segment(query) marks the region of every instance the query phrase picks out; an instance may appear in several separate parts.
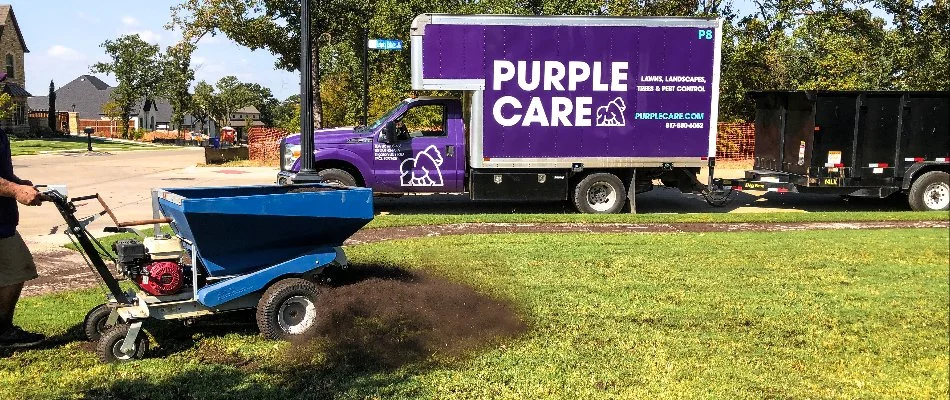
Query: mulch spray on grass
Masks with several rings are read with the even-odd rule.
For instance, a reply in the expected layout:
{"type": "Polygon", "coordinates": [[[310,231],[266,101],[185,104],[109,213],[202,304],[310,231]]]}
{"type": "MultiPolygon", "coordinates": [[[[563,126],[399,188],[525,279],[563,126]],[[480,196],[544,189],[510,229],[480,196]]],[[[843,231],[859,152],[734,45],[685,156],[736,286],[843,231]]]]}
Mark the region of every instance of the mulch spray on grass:
{"type": "Polygon", "coordinates": [[[477,292],[470,287],[438,277],[388,266],[368,265],[356,265],[330,276],[331,287],[323,293],[318,313],[318,325],[313,336],[296,341],[288,348],[287,357],[292,363],[307,363],[322,362],[349,369],[390,370],[412,362],[435,359],[449,359],[463,356],[468,352],[523,333],[527,328],[511,304],[477,292]]]}

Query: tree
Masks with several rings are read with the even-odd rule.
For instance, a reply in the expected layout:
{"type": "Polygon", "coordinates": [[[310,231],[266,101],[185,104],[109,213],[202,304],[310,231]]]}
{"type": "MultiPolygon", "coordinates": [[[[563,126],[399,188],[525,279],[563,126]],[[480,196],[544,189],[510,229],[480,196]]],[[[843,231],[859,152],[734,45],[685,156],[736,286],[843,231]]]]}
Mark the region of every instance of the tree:
{"type": "Polygon", "coordinates": [[[92,73],[106,73],[114,76],[118,82],[118,86],[112,93],[112,98],[121,108],[121,117],[124,122],[120,127],[123,137],[129,138],[128,124],[134,105],[143,99],[150,100],[156,92],[159,83],[162,79],[162,71],[159,51],[159,47],[148,43],[141,39],[138,34],[120,36],[115,40],[107,40],[101,45],[105,50],[106,54],[111,58],[111,62],[101,62],[94,64],[91,68],[92,73]]]}
{"type": "Polygon", "coordinates": [[[219,121],[224,125],[231,125],[231,114],[238,109],[252,105],[255,99],[255,95],[246,84],[242,83],[234,76],[225,76],[216,83],[215,88],[217,92],[215,95],[219,121]]]}
{"type": "Polygon", "coordinates": [[[12,116],[15,108],[15,104],[12,98],[9,94],[5,93],[0,93],[0,121],[6,120],[12,116]]]}
{"type": "MultiPolygon", "coordinates": [[[[111,131],[114,132],[116,125],[116,121],[122,119],[122,107],[119,103],[114,100],[111,100],[103,104],[102,109],[103,114],[110,120],[112,128],[111,131]]],[[[126,128],[128,124],[128,120],[125,120],[126,128]]]]}
{"type": "Polygon", "coordinates": [[[48,123],[49,127],[53,132],[57,132],[59,127],[57,126],[56,111],[56,96],[54,82],[51,80],[49,87],[48,100],[48,123]]]}
{"type": "Polygon", "coordinates": [[[179,131],[184,123],[185,116],[192,107],[192,97],[188,90],[194,78],[194,71],[191,67],[191,56],[196,46],[188,41],[182,41],[166,49],[166,59],[163,64],[163,73],[162,96],[168,100],[172,109],[171,121],[173,128],[179,131]]]}
{"type": "Polygon", "coordinates": [[[271,90],[256,83],[248,83],[244,85],[253,94],[253,100],[252,105],[259,110],[261,122],[268,126],[274,126],[274,114],[276,107],[280,104],[279,101],[274,98],[271,90]]]}
{"type": "MultiPolygon", "coordinates": [[[[196,42],[206,35],[222,34],[241,45],[253,50],[264,49],[277,56],[276,67],[290,71],[299,70],[300,48],[300,12],[301,2],[297,0],[182,0],[182,3],[172,8],[171,22],[167,26],[182,31],[185,38],[196,42]]],[[[323,108],[320,93],[322,71],[321,40],[338,40],[351,48],[362,42],[362,34],[374,13],[378,1],[352,0],[324,1],[311,8],[311,36],[313,61],[311,79],[313,86],[313,109],[314,128],[323,127],[323,108]]],[[[432,4],[415,4],[415,9],[430,12],[449,9],[429,7],[432,4]]],[[[407,4],[393,2],[395,6],[405,9],[407,4]]],[[[405,35],[408,35],[408,21],[399,21],[405,25],[405,35]]]]}
{"type": "Polygon", "coordinates": [[[199,81],[195,86],[191,104],[190,111],[194,119],[199,123],[200,127],[199,131],[205,134],[205,124],[207,120],[218,113],[218,108],[213,86],[205,81],[199,81]]]}

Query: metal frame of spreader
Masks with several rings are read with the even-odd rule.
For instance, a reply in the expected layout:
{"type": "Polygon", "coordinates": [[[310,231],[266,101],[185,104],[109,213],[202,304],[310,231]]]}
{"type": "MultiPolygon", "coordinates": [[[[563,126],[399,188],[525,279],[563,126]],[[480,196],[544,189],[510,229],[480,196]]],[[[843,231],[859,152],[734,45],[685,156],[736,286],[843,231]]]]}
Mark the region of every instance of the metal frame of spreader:
{"type": "Polygon", "coordinates": [[[118,222],[111,210],[98,194],[73,198],[68,198],[65,193],[53,190],[42,192],[46,199],[54,203],[66,222],[67,234],[81,250],[86,261],[98,276],[109,292],[107,305],[112,309],[105,325],[113,326],[123,321],[130,326],[120,350],[127,353],[133,351],[136,338],[141,332],[143,320],[151,318],[158,320],[182,320],[224,312],[255,308],[264,290],[269,283],[288,275],[301,275],[316,274],[329,265],[344,267],[349,262],[340,247],[325,248],[246,275],[213,278],[218,282],[207,284],[200,288],[197,284],[200,268],[198,247],[192,242],[176,233],[176,237],[190,255],[192,279],[192,290],[174,295],[158,297],[146,293],[138,288],[125,292],[110,271],[100,250],[106,251],[87,229],[88,225],[103,215],[110,215],[116,227],[108,227],[105,231],[116,233],[131,232],[144,236],[132,227],[154,224],[156,237],[161,235],[160,225],[164,223],[174,224],[173,218],[164,218],[157,199],[170,194],[163,189],[152,189],[153,220],[118,222]],[[225,302],[219,297],[210,306],[203,301],[201,290],[214,285],[226,285],[243,283],[243,291],[233,293],[225,302]],[[99,201],[103,208],[101,212],[82,219],[76,217],[76,203],[95,199],[99,201]]]}

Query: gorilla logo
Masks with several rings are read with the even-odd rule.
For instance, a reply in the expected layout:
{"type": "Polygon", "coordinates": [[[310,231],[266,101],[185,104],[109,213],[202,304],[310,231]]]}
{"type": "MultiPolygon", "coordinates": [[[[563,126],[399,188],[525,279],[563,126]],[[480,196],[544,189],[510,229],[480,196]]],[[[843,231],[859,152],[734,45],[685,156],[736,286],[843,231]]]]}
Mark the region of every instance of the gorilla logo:
{"type": "Polygon", "coordinates": [[[435,145],[431,145],[424,150],[418,153],[415,158],[410,158],[405,160],[400,164],[401,176],[401,186],[444,186],[440,168],[444,161],[440,153],[435,145]]]}
{"type": "Polygon", "coordinates": [[[596,114],[596,126],[625,126],[625,119],[623,113],[623,111],[627,108],[622,98],[618,97],[606,105],[598,108],[596,114]]]}

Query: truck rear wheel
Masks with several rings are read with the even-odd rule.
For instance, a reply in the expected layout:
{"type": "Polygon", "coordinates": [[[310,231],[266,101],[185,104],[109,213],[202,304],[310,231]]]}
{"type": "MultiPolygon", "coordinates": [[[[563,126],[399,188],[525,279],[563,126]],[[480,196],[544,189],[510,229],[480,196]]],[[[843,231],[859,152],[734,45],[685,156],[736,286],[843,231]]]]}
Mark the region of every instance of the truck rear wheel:
{"type": "Polygon", "coordinates": [[[319,176],[324,179],[325,183],[338,185],[339,186],[357,186],[356,179],[348,172],[344,170],[335,168],[328,168],[318,172],[319,176]]]}
{"type": "Polygon", "coordinates": [[[911,208],[916,211],[945,211],[950,210],[950,173],[939,171],[931,171],[920,176],[912,185],[908,195],[908,201],[911,208]]]}
{"type": "Polygon", "coordinates": [[[617,176],[610,173],[594,173],[585,177],[576,185],[574,195],[574,205],[579,212],[586,213],[602,213],[606,214],[619,212],[623,207],[627,199],[626,190],[622,182],[617,176]]]}

